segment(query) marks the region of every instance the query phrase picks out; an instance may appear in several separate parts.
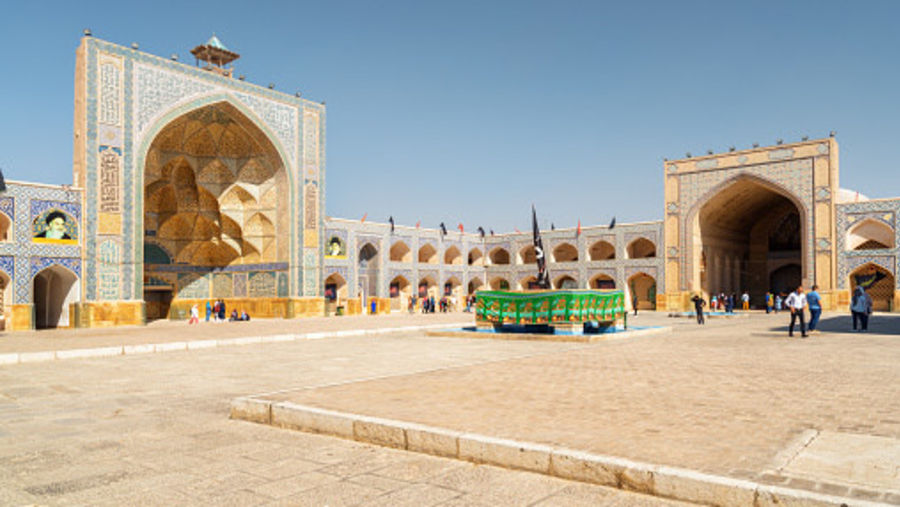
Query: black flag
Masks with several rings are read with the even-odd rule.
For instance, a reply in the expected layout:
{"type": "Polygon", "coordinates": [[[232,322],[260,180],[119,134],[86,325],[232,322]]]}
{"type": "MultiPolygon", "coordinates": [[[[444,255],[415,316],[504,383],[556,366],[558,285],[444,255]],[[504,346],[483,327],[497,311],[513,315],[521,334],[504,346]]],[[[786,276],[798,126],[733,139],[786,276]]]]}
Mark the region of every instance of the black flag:
{"type": "Polygon", "coordinates": [[[551,222],[551,231],[555,231],[555,224],[551,222]]]}
{"type": "Polygon", "coordinates": [[[480,234],[481,238],[484,238],[485,236],[485,232],[483,228],[484,227],[479,226],[477,229],[480,234]]]}
{"type": "Polygon", "coordinates": [[[0,170],[0,192],[1,192],[6,190],[6,186],[5,179],[2,173],[2,170],[0,170]]]}
{"type": "Polygon", "coordinates": [[[536,216],[536,212],[534,206],[532,206],[533,230],[533,242],[538,270],[537,280],[535,284],[537,288],[544,289],[549,289],[550,287],[549,275],[546,269],[546,260],[536,216]]]}
{"type": "Polygon", "coordinates": [[[616,221],[615,215],[611,221],[608,228],[611,229],[612,229],[615,227],[616,221]]]}
{"type": "Polygon", "coordinates": [[[440,224],[440,228],[442,232],[442,235],[446,235],[447,233],[447,231],[444,223],[442,221],[440,224]]]}
{"type": "Polygon", "coordinates": [[[493,229],[490,229],[490,235],[493,236],[494,236],[494,232],[493,229]]]}
{"type": "Polygon", "coordinates": [[[392,216],[390,216],[389,219],[391,233],[393,233],[395,229],[395,227],[394,220],[392,216]]]}

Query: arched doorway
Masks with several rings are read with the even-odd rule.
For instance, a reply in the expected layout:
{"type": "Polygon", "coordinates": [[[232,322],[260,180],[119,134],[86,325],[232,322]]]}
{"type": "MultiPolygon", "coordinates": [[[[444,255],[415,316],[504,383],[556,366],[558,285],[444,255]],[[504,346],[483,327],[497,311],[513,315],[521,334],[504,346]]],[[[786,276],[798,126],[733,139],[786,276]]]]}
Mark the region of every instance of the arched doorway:
{"type": "Polygon", "coordinates": [[[868,294],[871,298],[874,311],[895,311],[893,303],[895,287],[895,277],[891,272],[876,264],[869,263],[862,266],[853,271],[850,276],[851,297],[859,285],[863,286],[868,294]]]}
{"type": "Polygon", "coordinates": [[[792,292],[800,285],[802,276],[801,271],[801,265],[794,263],[790,263],[779,267],[771,272],[769,276],[769,283],[770,291],[774,294],[782,294],[783,296],[792,292]]]}
{"type": "Polygon", "coordinates": [[[10,241],[10,234],[9,234],[11,227],[12,222],[8,216],[4,213],[0,213],[0,242],[10,241]]]}
{"type": "Polygon", "coordinates": [[[439,299],[440,295],[438,292],[437,282],[430,276],[426,276],[420,279],[418,287],[418,294],[419,298],[431,297],[435,297],[435,300],[439,299]]]}
{"type": "Polygon", "coordinates": [[[743,175],[733,179],[719,188],[712,196],[698,204],[691,216],[692,234],[686,235],[691,248],[691,291],[702,291],[707,299],[711,293],[736,293],[749,292],[752,306],[764,307],[765,292],[776,289],[770,285],[774,280],[784,286],[801,284],[808,271],[803,261],[807,228],[802,207],[797,199],[785,190],[772,183],[753,177],[743,175]],[[799,266],[799,277],[796,268],[787,268],[791,265],[799,266]]]}
{"type": "Polygon", "coordinates": [[[399,275],[392,279],[389,285],[389,294],[391,302],[391,307],[392,311],[400,311],[406,308],[412,293],[410,282],[404,277],[399,275]]]}
{"type": "Polygon", "coordinates": [[[537,283],[537,279],[535,275],[531,275],[524,278],[519,281],[519,290],[532,290],[535,283],[537,283]]]}
{"type": "Polygon", "coordinates": [[[9,315],[7,309],[7,305],[10,300],[11,302],[11,281],[9,276],[4,272],[0,271],[0,330],[4,330],[11,324],[6,321],[9,315]]]}
{"type": "Polygon", "coordinates": [[[643,272],[639,272],[631,276],[628,280],[628,297],[625,305],[632,306],[635,295],[637,298],[637,306],[639,310],[655,310],[656,306],[655,302],[656,296],[656,283],[653,277],[643,272]]]}
{"type": "Polygon", "coordinates": [[[556,289],[578,289],[578,283],[576,279],[571,276],[567,275],[563,275],[556,278],[553,282],[553,287],[556,289]]]}
{"type": "Polygon", "coordinates": [[[467,287],[468,291],[467,293],[471,295],[483,287],[484,283],[482,279],[478,278],[472,278],[469,282],[467,287]]]}
{"type": "Polygon", "coordinates": [[[324,297],[326,305],[326,314],[329,315],[336,313],[337,307],[342,305],[347,300],[348,296],[347,283],[343,276],[337,273],[333,273],[324,280],[324,297]]]}
{"type": "Polygon", "coordinates": [[[44,269],[36,274],[33,280],[33,298],[35,321],[35,329],[43,329],[70,326],[69,317],[69,305],[76,302],[79,296],[79,286],[76,275],[64,267],[54,265],[44,269]]]}
{"type": "Polygon", "coordinates": [[[367,243],[359,250],[358,261],[358,274],[359,286],[361,290],[363,299],[366,303],[366,309],[368,305],[369,298],[377,296],[377,277],[380,265],[379,260],[378,251],[372,243],[367,243]]]}
{"type": "MultiPolygon", "coordinates": [[[[169,299],[174,305],[180,299],[229,298],[235,288],[229,283],[213,284],[208,276],[197,276],[235,265],[243,265],[248,272],[254,264],[288,263],[292,241],[288,175],[278,149],[258,125],[233,104],[221,101],[185,113],[162,127],[150,143],[144,159],[144,207],[143,212],[144,242],[154,244],[156,249],[145,249],[144,279],[177,280],[168,292],[157,286],[144,287],[149,319],[166,317],[169,299]],[[166,257],[147,255],[158,251],[166,252],[166,257]]],[[[271,284],[272,293],[267,295],[268,283],[255,297],[276,297],[275,284],[271,284]]]]}
{"type": "Polygon", "coordinates": [[[448,299],[448,305],[447,307],[448,311],[455,311],[460,309],[460,305],[464,304],[464,295],[462,291],[462,283],[457,277],[451,276],[445,280],[443,287],[443,291],[442,295],[448,299]]]}
{"type": "Polygon", "coordinates": [[[490,280],[490,286],[492,290],[509,290],[510,286],[509,282],[504,278],[500,277],[496,277],[490,280]]]}
{"type": "Polygon", "coordinates": [[[616,288],[616,284],[614,279],[610,276],[602,273],[598,274],[591,278],[590,283],[590,287],[594,289],[610,290],[616,288]]]}

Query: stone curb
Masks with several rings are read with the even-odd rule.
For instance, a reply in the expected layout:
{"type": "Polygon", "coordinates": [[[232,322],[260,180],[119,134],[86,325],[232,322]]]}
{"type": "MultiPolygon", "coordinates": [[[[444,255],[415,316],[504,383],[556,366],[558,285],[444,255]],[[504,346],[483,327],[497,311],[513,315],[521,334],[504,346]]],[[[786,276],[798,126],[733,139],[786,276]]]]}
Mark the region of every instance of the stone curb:
{"type": "Polygon", "coordinates": [[[636,462],[626,459],[533,443],[460,432],[418,424],[341,412],[285,402],[275,402],[249,397],[233,399],[230,406],[230,418],[339,437],[387,447],[544,474],[565,479],[591,483],[650,495],[703,504],[720,505],[782,506],[789,505],[820,506],[866,506],[887,505],[875,502],[829,495],[810,491],[770,485],[674,467],[636,462]]]}
{"type": "Polygon", "coordinates": [[[439,328],[446,328],[453,324],[431,324],[426,325],[360,330],[346,330],[251,337],[241,337],[225,339],[213,339],[144,344],[122,345],[92,348],[13,353],[0,354],[0,366],[28,363],[53,361],[58,360],[94,358],[179,351],[186,351],[231,346],[319,339],[380,334],[398,332],[420,331],[439,328]]]}
{"type": "Polygon", "coordinates": [[[427,331],[425,335],[435,337],[505,340],[537,341],[581,343],[593,343],[613,341],[651,335],[671,333],[674,329],[670,326],[654,326],[645,328],[625,330],[612,333],[604,333],[585,335],[510,333],[497,333],[474,331],[444,330],[427,331]]]}

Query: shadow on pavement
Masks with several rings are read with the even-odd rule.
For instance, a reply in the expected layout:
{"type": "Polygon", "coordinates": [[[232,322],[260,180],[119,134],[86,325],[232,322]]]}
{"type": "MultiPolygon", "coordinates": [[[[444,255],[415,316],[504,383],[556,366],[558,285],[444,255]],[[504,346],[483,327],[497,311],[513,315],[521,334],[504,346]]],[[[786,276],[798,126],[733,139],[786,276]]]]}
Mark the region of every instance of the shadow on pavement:
{"type": "MultiPolygon", "coordinates": [[[[874,335],[900,335],[900,314],[882,313],[874,313],[869,317],[868,330],[865,334],[874,335]]],[[[824,317],[818,323],[817,330],[822,333],[854,333],[852,323],[852,318],[850,314],[824,317]]],[[[780,315],[782,325],[770,328],[774,331],[787,333],[790,320],[789,314],[783,311],[780,315]]],[[[799,335],[799,326],[795,324],[795,335],[799,335]]],[[[808,325],[809,314],[807,312],[806,317],[808,325]]]]}

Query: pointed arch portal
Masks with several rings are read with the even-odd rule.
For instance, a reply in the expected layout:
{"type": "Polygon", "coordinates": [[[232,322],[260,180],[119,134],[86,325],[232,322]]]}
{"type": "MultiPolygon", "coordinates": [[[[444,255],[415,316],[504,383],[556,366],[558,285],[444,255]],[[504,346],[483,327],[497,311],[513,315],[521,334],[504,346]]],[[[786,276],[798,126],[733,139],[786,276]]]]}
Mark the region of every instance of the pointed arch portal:
{"type": "Polygon", "coordinates": [[[804,210],[797,198],[778,186],[749,176],[741,176],[732,180],[699,206],[692,216],[692,288],[708,295],[712,293],[739,293],[749,290],[752,306],[763,307],[765,292],[789,290],[800,284],[807,275],[809,269],[805,262],[805,240],[807,227],[804,210]]]}
{"type": "Polygon", "coordinates": [[[232,103],[223,100],[183,113],[161,128],[149,144],[144,161],[144,242],[153,246],[145,250],[144,279],[155,278],[172,280],[171,285],[145,286],[148,319],[167,317],[171,301],[180,297],[211,298],[210,284],[197,283],[191,276],[191,287],[179,287],[178,277],[169,278],[160,271],[171,272],[183,264],[187,270],[206,272],[234,265],[286,263],[290,260],[291,239],[289,179],[283,160],[273,142],[259,126],[232,103]],[[174,264],[161,269],[160,264],[174,264]]]}

